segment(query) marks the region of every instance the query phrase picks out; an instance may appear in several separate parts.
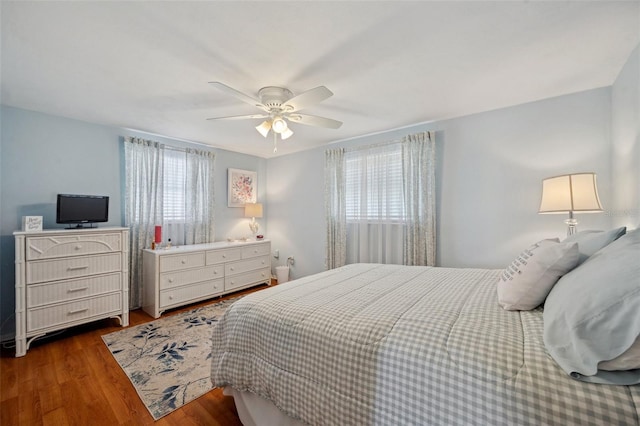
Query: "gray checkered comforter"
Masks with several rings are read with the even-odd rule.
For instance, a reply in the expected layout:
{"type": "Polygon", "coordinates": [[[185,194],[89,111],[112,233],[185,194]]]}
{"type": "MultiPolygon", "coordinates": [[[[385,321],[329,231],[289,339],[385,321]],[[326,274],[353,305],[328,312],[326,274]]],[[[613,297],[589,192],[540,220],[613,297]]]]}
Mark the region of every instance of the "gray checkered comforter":
{"type": "Polygon", "coordinates": [[[567,376],[544,350],[542,309],[526,312],[507,312],[498,306],[495,286],[501,271],[357,264],[307,277],[246,296],[231,307],[214,330],[212,380],[215,386],[230,385],[239,390],[251,391],[269,400],[290,416],[317,425],[638,425],[640,416],[640,386],[607,386],[576,381],[567,376]]]}

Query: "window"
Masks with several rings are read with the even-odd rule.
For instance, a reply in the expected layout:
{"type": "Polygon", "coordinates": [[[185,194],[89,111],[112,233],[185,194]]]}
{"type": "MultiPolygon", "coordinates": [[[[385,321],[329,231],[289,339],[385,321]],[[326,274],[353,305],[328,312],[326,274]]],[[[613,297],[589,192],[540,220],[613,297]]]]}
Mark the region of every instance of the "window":
{"type": "Polygon", "coordinates": [[[403,238],[405,230],[406,216],[404,201],[401,144],[391,144],[382,146],[374,146],[345,153],[345,194],[347,263],[368,262],[394,264],[403,264],[403,238]]]}
{"type": "Polygon", "coordinates": [[[327,150],[325,154],[325,198],[327,233],[327,268],[335,268],[350,263],[362,262],[373,263],[400,263],[410,265],[435,265],[435,132],[422,132],[407,136],[399,141],[351,149],[339,148],[327,150]]]}

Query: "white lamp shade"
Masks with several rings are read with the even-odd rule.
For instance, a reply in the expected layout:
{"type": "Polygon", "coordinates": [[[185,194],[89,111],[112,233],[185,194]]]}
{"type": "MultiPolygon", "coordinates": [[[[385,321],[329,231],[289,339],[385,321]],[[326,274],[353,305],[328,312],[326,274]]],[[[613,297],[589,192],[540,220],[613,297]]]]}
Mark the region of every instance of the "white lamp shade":
{"type": "Polygon", "coordinates": [[[288,128],[280,134],[282,140],[284,140],[288,138],[293,135],[293,131],[292,131],[288,128]]]}
{"type": "Polygon", "coordinates": [[[245,204],[245,217],[258,218],[262,218],[263,216],[263,207],[261,203],[247,203],[249,204],[245,204]]]}
{"type": "Polygon", "coordinates": [[[271,128],[271,122],[269,121],[264,121],[264,122],[257,126],[256,125],[256,130],[262,135],[266,138],[271,128]]]}
{"type": "Polygon", "coordinates": [[[539,213],[557,213],[580,212],[584,213],[593,212],[602,212],[602,207],[599,198],[597,190],[595,173],[581,173],[577,174],[571,174],[547,178],[542,181],[542,197],[539,210],[539,213]]]}

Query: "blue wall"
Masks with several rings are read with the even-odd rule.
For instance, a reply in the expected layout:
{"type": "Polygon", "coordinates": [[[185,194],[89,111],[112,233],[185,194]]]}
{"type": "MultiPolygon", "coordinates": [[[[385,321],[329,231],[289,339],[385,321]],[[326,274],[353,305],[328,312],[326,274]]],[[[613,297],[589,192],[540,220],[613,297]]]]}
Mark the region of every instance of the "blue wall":
{"type": "Polygon", "coordinates": [[[640,227],[640,45],[634,51],[623,68],[615,82],[612,89],[612,194],[613,198],[611,214],[614,226],[640,227]]]}
{"type": "MultiPolygon", "coordinates": [[[[9,107],[1,106],[0,173],[0,337],[12,336],[14,332],[14,274],[14,241],[12,233],[21,228],[21,217],[25,215],[43,216],[44,228],[61,228],[55,222],[56,194],[61,193],[96,194],[110,196],[110,209],[109,222],[103,226],[122,226],[123,190],[123,180],[124,170],[122,141],[125,136],[137,136],[159,141],[174,146],[187,146],[188,142],[150,135],[125,129],[88,123],[9,107]]],[[[250,233],[241,208],[227,208],[227,168],[235,168],[258,171],[258,200],[266,203],[266,160],[257,157],[211,148],[216,154],[215,215],[216,239],[245,236],[250,233]]],[[[261,231],[266,232],[266,225],[263,220],[261,231]]]]}
{"type": "MultiPolygon", "coordinates": [[[[543,238],[563,237],[567,234],[563,215],[537,215],[540,200],[542,178],[580,171],[597,172],[600,197],[606,209],[610,208],[610,143],[611,87],[606,87],[482,113],[420,125],[337,143],[330,147],[347,147],[396,140],[405,135],[427,130],[436,131],[437,155],[436,191],[437,207],[437,266],[453,267],[503,268],[526,247],[543,238]]],[[[294,256],[296,261],[291,271],[292,279],[325,270],[324,154],[328,146],[317,149],[270,159],[268,164],[269,234],[273,247],[280,250],[283,263],[287,256],[294,256]]],[[[610,214],[578,215],[579,229],[608,229],[611,225],[610,214]]]]}

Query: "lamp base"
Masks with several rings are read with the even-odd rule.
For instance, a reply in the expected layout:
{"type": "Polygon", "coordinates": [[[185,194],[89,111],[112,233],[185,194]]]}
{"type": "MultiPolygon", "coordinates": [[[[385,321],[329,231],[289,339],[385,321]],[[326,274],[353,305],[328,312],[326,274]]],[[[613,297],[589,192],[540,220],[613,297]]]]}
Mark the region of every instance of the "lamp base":
{"type": "Polygon", "coordinates": [[[256,221],[254,216],[249,224],[250,229],[254,235],[257,234],[259,227],[258,223],[256,221]]]}
{"type": "Polygon", "coordinates": [[[565,222],[568,226],[567,231],[567,236],[569,236],[574,235],[577,231],[577,227],[578,221],[572,217],[568,218],[570,219],[565,220],[565,222]]]}

